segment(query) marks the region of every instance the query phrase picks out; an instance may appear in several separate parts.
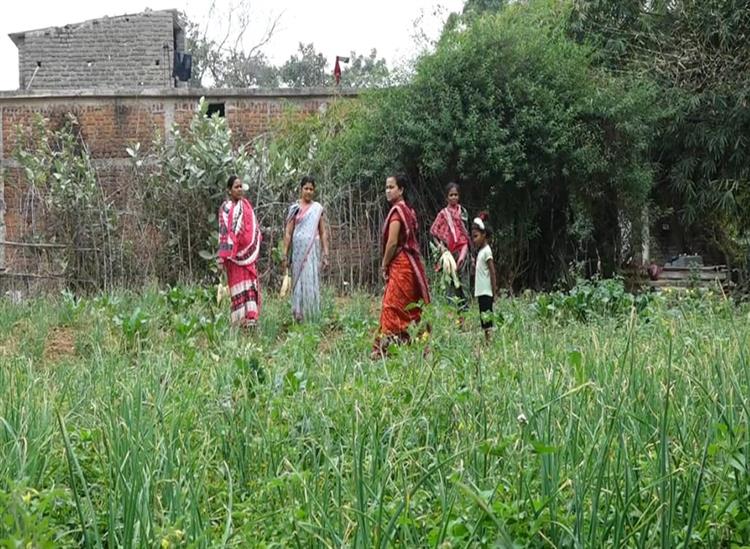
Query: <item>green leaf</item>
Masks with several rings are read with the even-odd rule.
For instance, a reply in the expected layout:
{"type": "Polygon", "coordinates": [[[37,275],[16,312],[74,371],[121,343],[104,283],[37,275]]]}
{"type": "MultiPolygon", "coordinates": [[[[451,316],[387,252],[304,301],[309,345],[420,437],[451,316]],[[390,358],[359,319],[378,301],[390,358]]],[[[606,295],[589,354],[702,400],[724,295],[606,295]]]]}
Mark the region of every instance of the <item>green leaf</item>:
{"type": "Polygon", "coordinates": [[[538,441],[531,441],[531,444],[535,453],[542,455],[548,454],[552,454],[558,451],[560,449],[557,447],[548,445],[542,442],[538,441]]]}

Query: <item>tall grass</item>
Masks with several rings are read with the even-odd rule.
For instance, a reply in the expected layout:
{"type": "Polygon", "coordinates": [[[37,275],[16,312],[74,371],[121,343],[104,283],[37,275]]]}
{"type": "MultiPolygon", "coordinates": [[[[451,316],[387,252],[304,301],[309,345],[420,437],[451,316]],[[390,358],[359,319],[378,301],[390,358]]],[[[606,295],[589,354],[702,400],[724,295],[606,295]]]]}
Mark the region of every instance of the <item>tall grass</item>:
{"type": "Polygon", "coordinates": [[[264,306],[262,328],[252,335],[229,328],[226,311],[214,305],[208,290],[177,288],[79,300],[71,296],[24,305],[0,304],[0,545],[62,546],[455,547],[699,547],[738,546],[750,544],[749,428],[748,309],[714,297],[660,297],[630,309],[549,314],[548,298],[505,300],[497,304],[497,332],[486,346],[476,316],[461,330],[447,307],[439,304],[430,310],[431,338],[397,350],[386,362],[368,360],[377,314],[369,295],[334,301],[329,295],[323,320],[317,325],[290,325],[286,304],[270,298],[264,306]]]}

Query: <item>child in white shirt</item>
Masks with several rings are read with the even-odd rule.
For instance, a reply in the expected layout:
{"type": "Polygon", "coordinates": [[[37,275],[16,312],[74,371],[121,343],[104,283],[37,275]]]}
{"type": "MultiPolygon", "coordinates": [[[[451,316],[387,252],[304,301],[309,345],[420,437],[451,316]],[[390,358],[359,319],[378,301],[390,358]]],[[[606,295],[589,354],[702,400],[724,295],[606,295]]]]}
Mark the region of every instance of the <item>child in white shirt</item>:
{"type": "Polygon", "coordinates": [[[474,294],[478,301],[482,328],[484,329],[486,339],[489,341],[493,324],[492,317],[494,295],[497,293],[496,275],[491,248],[488,242],[491,235],[491,230],[487,222],[488,216],[486,212],[482,212],[473,220],[472,229],[472,240],[477,250],[475,277],[475,290],[474,294]]]}

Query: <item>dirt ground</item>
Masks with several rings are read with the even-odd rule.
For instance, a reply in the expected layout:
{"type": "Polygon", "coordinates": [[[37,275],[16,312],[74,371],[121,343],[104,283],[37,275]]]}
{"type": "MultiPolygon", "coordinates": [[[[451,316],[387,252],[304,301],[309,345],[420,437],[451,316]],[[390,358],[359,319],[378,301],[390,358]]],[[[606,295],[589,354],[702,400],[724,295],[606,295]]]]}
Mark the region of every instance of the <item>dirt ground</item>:
{"type": "Polygon", "coordinates": [[[62,327],[55,327],[50,330],[45,343],[44,356],[45,361],[55,363],[69,357],[75,356],[76,352],[75,347],[75,332],[72,328],[62,327]]]}

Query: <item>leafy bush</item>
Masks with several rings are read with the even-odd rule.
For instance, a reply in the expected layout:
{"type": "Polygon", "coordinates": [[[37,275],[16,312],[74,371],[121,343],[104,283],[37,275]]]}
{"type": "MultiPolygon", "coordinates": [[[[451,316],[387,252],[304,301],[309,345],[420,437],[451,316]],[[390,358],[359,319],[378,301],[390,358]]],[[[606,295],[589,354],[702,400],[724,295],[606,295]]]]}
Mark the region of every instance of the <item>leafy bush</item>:
{"type": "MultiPolygon", "coordinates": [[[[30,233],[29,240],[60,246],[60,253],[49,267],[62,274],[65,285],[71,288],[111,288],[122,267],[122,257],[116,253],[113,241],[117,227],[115,211],[112,201],[105,195],[91,161],[91,156],[81,134],[75,115],[67,114],[58,126],[40,115],[35,115],[31,126],[19,132],[14,157],[21,166],[28,185],[29,203],[41,206],[37,213],[32,206],[29,221],[30,233]]],[[[46,255],[40,248],[35,261],[44,264],[46,255]]]]}
{"type": "Polygon", "coordinates": [[[587,321],[597,318],[625,315],[630,314],[634,308],[637,313],[642,313],[654,299],[654,294],[633,294],[626,291],[622,279],[615,278],[600,280],[581,280],[570,290],[539,294],[535,300],[534,307],[539,317],[547,319],[587,321]]]}
{"type": "Polygon", "coordinates": [[[232,143],[231,132],[225,119],[216,115],[207,117],[208,103],[202,98],[188,128],[181,129],[175,124],[166,140],[157,136],[149,153],[143,154],[139,143],[128,149],[136,175],[141,182],[142,205],[149,224],[158,229],[159,241],[152,244],[162,249],[152,259],[157,262],[156,271],[159,279],[171,283],[181,280],[199,280],[207,278],[215,264],[211,259],[217,247],[217,212],[225,193],[226,181],[231,174],[238,174],[245,183],[249,183],[250,161],[244,146],[235,147],[232,143]]]}

